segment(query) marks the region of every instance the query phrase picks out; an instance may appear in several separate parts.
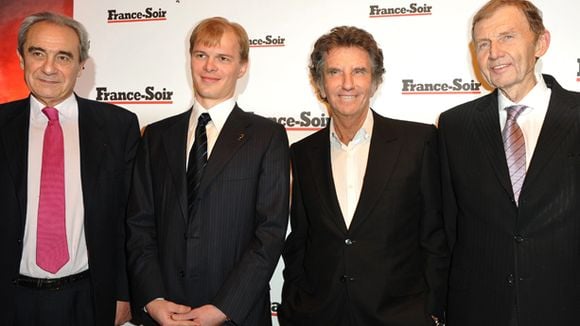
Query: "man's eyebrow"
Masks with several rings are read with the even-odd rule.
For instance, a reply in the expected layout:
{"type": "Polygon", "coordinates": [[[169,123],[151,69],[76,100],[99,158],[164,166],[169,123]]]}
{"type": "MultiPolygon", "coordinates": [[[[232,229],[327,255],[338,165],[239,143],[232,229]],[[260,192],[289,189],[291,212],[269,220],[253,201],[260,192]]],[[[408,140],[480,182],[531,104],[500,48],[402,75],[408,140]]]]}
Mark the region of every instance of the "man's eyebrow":
{"type": "MultiPolygon", "coordinates": [[[[40,47],[32,46],[31,45],[28,49],[28,52],[38,51],[46,53],[46,50],[40,47]]],[[[68,51],[58,51],[57,54],[64,55],[65,55],[71,58],[74,58],[74,54],[68,51]]]]}
{"type": "Polygon", "coordinates": [[[44,48],[33,46],[31,46],[27,48],[28,52],[38,51],[45,52],[47,51],[43,49],[44,48]]]}
{"type": "Polygon", "coordinates": [[[74,58],[74,54],[70,52],[66,51],[58,51],[57,54],[61,55],[65,55],[71,58],[74,58]]]}

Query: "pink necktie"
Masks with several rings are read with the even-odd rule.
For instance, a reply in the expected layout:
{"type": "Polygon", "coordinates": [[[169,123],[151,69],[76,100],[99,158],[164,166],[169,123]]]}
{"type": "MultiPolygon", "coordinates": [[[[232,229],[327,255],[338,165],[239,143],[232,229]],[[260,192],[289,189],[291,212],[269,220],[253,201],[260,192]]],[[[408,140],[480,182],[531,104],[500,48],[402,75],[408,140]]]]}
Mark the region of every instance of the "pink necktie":
{"type": "Polygon", "coordinates": [[[40,190],[37,229],[37,240],[36,263],[42,269],[54,274],[68,262],[69,255],[66,236],[65,213],[64,157],[63,133],[58,118],[58,111],[54,108],[47,107],[42,110],[49,120],[44,136],[40,190]]]}
{"type": "Polygon", "coordinates": [[[523,105],[515,105],[506,108],[508,116],[502,135],[506,157],[516,205],[518,205],[519,197],[526,173],[526,159],[525,140],[522,132],[516,121],[518,117],[527,107],[523,105]]]}

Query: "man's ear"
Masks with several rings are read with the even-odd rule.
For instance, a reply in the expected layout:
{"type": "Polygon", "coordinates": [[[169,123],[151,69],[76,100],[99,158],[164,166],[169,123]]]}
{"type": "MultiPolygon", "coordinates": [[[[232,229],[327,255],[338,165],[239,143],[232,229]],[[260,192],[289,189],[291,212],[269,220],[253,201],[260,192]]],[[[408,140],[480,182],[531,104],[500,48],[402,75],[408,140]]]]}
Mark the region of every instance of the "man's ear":
{"type": "Polygon", "coordinates": [[[21,69],[24,69],[24,59],[23,57],[17,49],[17,55],[19,59],[19,62],[21,69]]]}
{"type": "Polygon", "coordinates": [[[247,70],[249,65],[249,61],[244,61],[246,62],[242,62],[241,65],[240,70],[238,74],[238,79],[243,77],[245,74],[247,70]]]}
{"type": "Polygon", "coordinates": [[[80,65],[81,69],[79,69],[79,71],[77,75],[77,78],[81,76],[83,70],[85,70],[85,68],[86,60],[82,62],[80,62],[80,65]]]}
{"type": "Polygon", "coordinates": [[[538,38],[536,42],[535,57],[539,58],[544,55],[547,51],[549,47],[551,38],[549,30],[545,30],[538,38]]]}

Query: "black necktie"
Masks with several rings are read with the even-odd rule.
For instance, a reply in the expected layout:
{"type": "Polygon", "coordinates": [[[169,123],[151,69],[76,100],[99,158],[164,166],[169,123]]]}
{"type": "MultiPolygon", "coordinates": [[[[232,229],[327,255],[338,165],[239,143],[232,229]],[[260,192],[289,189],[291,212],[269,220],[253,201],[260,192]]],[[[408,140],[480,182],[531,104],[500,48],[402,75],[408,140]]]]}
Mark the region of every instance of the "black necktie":
{"type": "Polygon", "coordinates": [[[195,141],[190,151],[187,172],[187,181],[188,203],[188,210],[191,218],[197,193],[200,183],[204,168],[207,162],[207,144],[206,125],[212,119],[208,113],[203,113],[199,116],[195,134],[195,141]]]}

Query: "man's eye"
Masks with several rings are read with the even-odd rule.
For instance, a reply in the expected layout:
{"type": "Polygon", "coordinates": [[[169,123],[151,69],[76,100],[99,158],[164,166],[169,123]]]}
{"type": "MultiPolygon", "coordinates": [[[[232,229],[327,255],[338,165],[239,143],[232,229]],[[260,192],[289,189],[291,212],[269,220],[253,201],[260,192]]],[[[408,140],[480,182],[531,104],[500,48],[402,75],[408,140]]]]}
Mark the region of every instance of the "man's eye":
{"type": "Polygon", "coordinates": [[[68,63],[72,61],[72,60],[69,56],[63,55],[59,56],[57,56],[57,61],[63,63],[68,63]]]}
{"type": "Polygon", "coordinates": [[[514,36],[512,35],[507,35],[503,36],[503,39],[506,40],[510,40],[514,38],[514,36]]]}
{"type": "Polygon", "coordinates": [[[487,48],[489,46],[489,42],[479,42],[477,45],[477,49],[481,49],[479,50],[487,48]]]}

